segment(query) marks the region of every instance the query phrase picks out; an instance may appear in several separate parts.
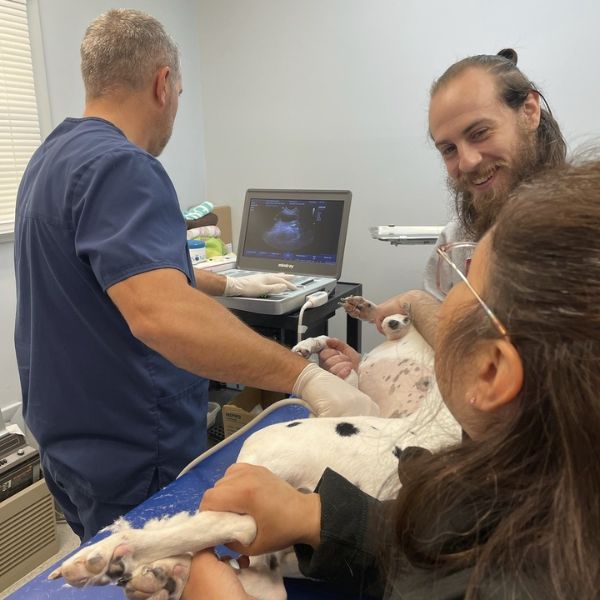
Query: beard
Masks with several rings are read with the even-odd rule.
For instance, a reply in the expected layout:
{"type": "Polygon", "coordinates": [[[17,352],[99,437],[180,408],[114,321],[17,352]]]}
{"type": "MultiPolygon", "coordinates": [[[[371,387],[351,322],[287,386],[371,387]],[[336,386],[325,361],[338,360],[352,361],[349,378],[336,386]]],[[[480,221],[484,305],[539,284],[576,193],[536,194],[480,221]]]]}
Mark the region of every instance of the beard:
{"type": "Polygon", "coordinates": [[[477,171],[463,175],[457,179],[448,178],[448,186],[455,198],[455,206],[460,224],[466,235],[471,239],[477,241],[493,226],[499,213],[513,190],[523,181],[535,174],[540,170],[537,149],[536,136],[520,129],[517,148],[511,161],[501,160],[481,166],[477,171]],[[473,180],[479,177],[492,166],[498,167],[497,174],[502,170],[507,177],[505,182],[496,188],[480,194],[474,195],[470,190],[473,180]]]}

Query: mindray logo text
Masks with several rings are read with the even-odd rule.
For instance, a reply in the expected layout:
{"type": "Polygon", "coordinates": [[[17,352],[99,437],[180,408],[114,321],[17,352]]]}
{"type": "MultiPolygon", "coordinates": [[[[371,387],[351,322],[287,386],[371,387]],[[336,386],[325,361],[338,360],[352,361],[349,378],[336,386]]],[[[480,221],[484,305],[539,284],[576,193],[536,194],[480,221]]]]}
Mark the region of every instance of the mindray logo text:
{"type": "Polygon", "coordinates": [[[294,267],[294,265],[293,264],[283,263],[279,263],[277,266],[280,268],[293,269],[294,267]]]}

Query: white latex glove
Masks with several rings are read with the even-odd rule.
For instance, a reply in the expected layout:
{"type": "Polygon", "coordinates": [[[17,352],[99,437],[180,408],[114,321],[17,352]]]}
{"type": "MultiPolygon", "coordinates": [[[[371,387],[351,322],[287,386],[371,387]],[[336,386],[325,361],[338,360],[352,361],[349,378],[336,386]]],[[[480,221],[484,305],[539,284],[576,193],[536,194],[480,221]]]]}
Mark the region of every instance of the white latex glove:
{"type": "Polygon", "coordinates": [[[239,277],[226,277],[226,285],[224,293],[225,296],[235,296],[256,297],[269,294],[280,294],[288,289],[295,290],[296,286],[290,281],[295,276],[283,273],[271,274],[263,273],[239,277]]]}
{"type": "Polygon", "coordinates": [[[348,416],[379,416],[379,407],[365,394],[336,376],[320,368],[315,363],[311,363],[302,370],[293,387],[293,394],[303,400],[309,405],[316,416],[325,417],[348,416]]]}

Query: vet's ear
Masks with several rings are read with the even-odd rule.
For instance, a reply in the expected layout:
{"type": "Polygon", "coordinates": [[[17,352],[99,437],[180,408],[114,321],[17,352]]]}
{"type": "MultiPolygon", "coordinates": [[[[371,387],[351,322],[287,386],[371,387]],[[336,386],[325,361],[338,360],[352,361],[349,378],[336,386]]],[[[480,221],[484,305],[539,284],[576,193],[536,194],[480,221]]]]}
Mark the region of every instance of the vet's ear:
{"type": "Polygon", "coordinates": [[[162,66],[155,74],[154,79],[154,93],[155,97],[161,106],[165,106],[168,98],[169,86],[171,86],[171,79],[172,75],[170,67],[166,66],[162,66]]]}
{"type": "Polygon", "coordinates": [[[541,115],[540,96],[539,92],[531,90],[521,108],[522,113],[525,120],[525,123],[529,131],[534,131],[538,129],[540,123],[541,115]]]}
{"type": "Polygon", "coordinates": [[[515,347],[508,341],[504,339],[490,341],[486,346],[485,350],[480,353],[476,362],[477,366],[477,380],[475,398],[476,408],[483,412],[492,413],[510,404],[515,398],[521,389],[523,382],[523,367],[521,359],[515,347]]]}

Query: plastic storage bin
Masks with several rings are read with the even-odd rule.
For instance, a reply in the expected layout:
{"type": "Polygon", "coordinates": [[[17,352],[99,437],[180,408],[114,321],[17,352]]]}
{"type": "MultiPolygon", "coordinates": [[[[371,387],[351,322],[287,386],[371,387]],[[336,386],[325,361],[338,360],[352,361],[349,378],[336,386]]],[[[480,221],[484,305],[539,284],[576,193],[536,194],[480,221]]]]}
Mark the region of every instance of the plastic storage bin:
{"type": "Polygon", "coordinates": [[[207,423],[207,429],[212,427],[215,424],[216,418],[221,408],[219,404],[215,402],[208,402],[207,423]]]}

